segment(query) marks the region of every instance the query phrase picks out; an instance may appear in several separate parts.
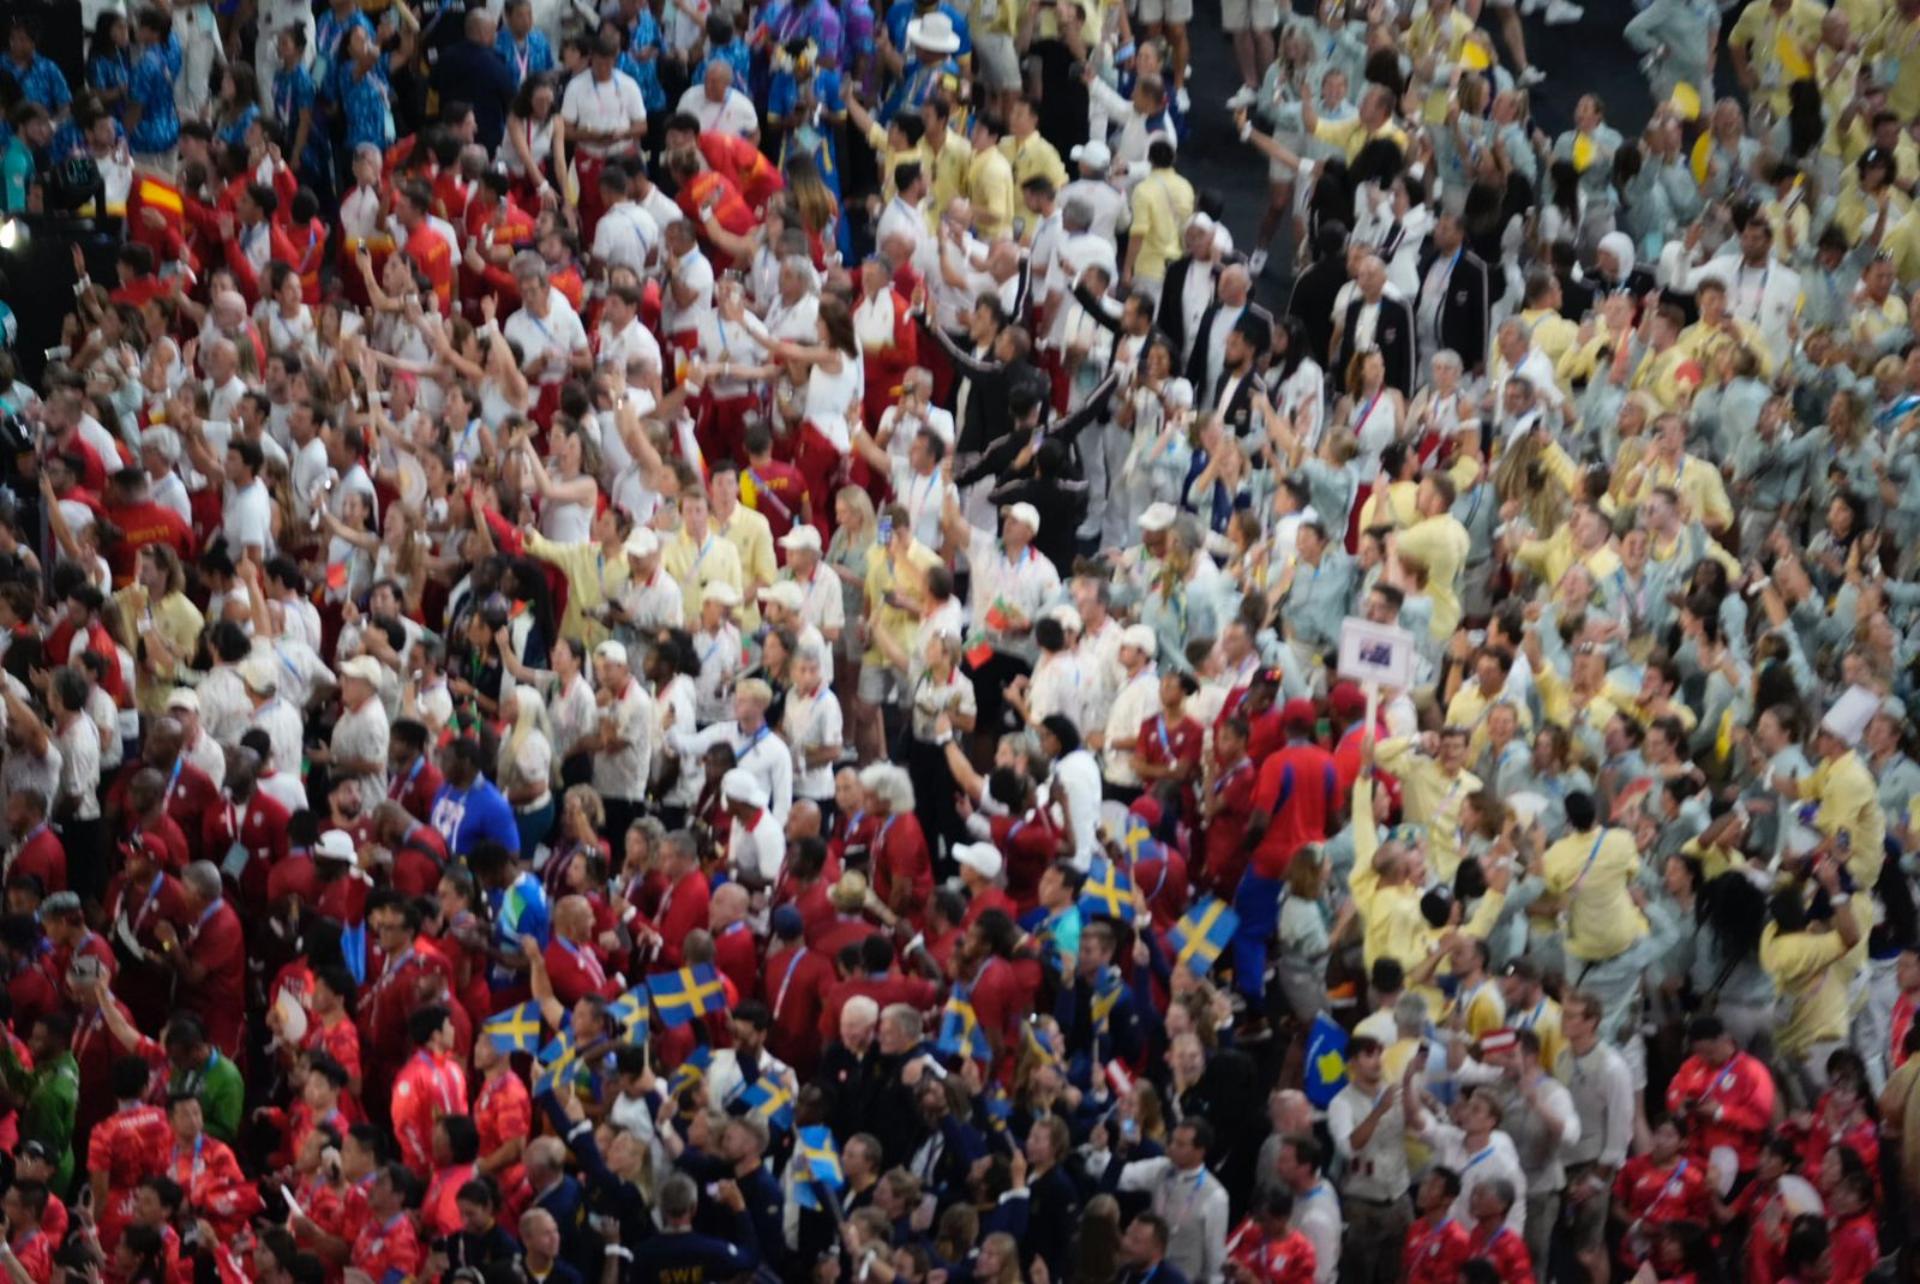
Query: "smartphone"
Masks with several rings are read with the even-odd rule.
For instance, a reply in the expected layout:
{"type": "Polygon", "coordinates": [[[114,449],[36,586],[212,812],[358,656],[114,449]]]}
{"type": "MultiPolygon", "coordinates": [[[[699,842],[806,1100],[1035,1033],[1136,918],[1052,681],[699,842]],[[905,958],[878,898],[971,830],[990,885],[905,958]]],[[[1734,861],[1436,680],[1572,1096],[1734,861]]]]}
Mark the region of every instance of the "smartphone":
{"type": "Polygon", "coordinates": [[[893,529],[891,515],[884,515],[879,519],[877,531],[877,539],[880,544],[885,545],[890,541],[893,529]]]}
{"type": "Polygon", "coordinates": [[[1135,42],[1129,41],[1116,50],[1113,56],[1113,62],[1117,65],[1131,60],[1136,52],[1135,42]]]}

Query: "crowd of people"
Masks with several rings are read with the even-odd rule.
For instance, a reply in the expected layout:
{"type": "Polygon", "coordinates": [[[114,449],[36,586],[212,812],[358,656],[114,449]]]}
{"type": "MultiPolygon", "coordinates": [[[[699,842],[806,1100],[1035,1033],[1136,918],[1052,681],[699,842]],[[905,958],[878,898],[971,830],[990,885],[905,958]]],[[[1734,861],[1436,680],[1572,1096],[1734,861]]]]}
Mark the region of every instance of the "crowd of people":
{"type": "Polygon", "coordinates": [[[1909,703],[1920,696],[1920,63],[1915,0],[1748,0],[1651,0],[1623,23],[1654,108],[1632,138],[1587,94],[1558,138],[1534,126],[1528,26],[1594,22],[1568,0],[1290,6],[1223,0],[1232,126],[1191,141],[1192,79],[1188,0],[572,0],[87,1],[85,65],[59,66],[19,20],[1,62],[5,242],[73,232],[73,297],[18,278],[2,290],[17,317],[64,318],[44,362],[0,349],[0,820],[0,1267],[10,1283],[711,1284],[750,1277],[824,1284],[1837,1283],[1915,1278],[1907,1227],[1920,1183],[1920,775],[1909,703]],[[1181,158],[1206,147],[1268,168],[1270,201],[1248,245],[1181,158]]]}

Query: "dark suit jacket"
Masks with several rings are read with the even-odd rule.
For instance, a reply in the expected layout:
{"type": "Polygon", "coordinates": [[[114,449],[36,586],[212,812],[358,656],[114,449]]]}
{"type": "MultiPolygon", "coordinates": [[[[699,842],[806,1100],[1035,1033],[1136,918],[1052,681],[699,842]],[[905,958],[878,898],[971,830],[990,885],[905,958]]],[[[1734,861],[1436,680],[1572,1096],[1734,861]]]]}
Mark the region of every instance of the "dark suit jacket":
{"type": "MultiPolygon", "coordinates": [[[[1483,365],[1488,347],[1490,323],[1489,280],[1486,266],[1479,256],[1463,246],[1452,270],[1445,278],[1444,297],[1440,300],[1436,326],[1441,347],[1452,350],[1459,356],[1466,371],[1473,372],[1483,365]]],[[[1429,235],[1421,245],[1418,266],[1421,293],[1415,307],[1415,316],[1428,302],[1427,293],[1431,286],[1429,274],[1440,253],[1429,235]]]]}
{"type": "Polygon", "coordinates": [[[1257,365],[1239,384],[1226,404],[1219,404],[1217,399],[1233,376],[1231,371],[1223,370],[1213,394],[1216,400],[1214,410],[1221,418],[1223,423],[1236,439],[1244,443],[1251,437],[1258,435],[1261,426],[1257,421],[1253,395],[1260,382],[1257,365]]]}
{"type": "MultiPolygon", "coordinates": [[[[1156,328],[1172,340],[1177,354],[1185,349],[1187,338],[1182,301],[1187,277],[1195,265],[1192,257],[1184,255],[1168,264],[1165,274],[1155,321],[1156,328]]],[[[1202,270],[1206,270],[1214,265],[1202,265],[1202,270]]]]}
{"type": "Polygon", "coordinates": [[[930,324],[925,317],[915,314],[923,334],[931,337],[946,354],[958,377],[966,379],[971,383],[964,422],[956,425],[956,457],[963,457],[984,451],[1010,428],[1009,391],[1015,379],[1036,368],[1024,358],[1004,365],[991,357],[979,358],[964,350],[941,328],[930,324]]]}
{"type": "MultiPolygon", "coordinates": [[[[1184,374],[1197,391],[1203,389],[1207,374],[1207,354],[1214,337],[1214,327],[1219,324],[1232,324],[1231,320],[1223,323],[1222,318],[1227,308],[1217,297],[1203,313],[1197,328],[1192,352],[1187,361],[1184,374]]],[[[1275,326],[1275,319],[1268,310],[1256,303],[1248,301],[1246,311],[1264,321],[1270,330],[1275,326]]]]}
{"type": "MultiPolygon", "coordinates": [[[[1415,346],[1413,313],[1408,303],[1383,294],[1379,302],[1380,310],[1372,341],[1385,357],[1387,383],[1410,397],[1415,384],[1415,346]]],[[[1329,372],[1331,377],[1342,380],[1355,353],[1354,339],[1357,319],[1366,301],[1356,292],[1345,313],[1340,350],[1329,372]]]]}
{"type": "Polygon", "coordinates": [[[1334,324],[1333,307],[1340,290],[1349,281],[1344,254],[1333,254],[1320,259],[1297,277],[1286,308],[1286,314],[1300,319],[1308,341],[1310,356],[1333,376],[1329,360],[1334,324]]]}

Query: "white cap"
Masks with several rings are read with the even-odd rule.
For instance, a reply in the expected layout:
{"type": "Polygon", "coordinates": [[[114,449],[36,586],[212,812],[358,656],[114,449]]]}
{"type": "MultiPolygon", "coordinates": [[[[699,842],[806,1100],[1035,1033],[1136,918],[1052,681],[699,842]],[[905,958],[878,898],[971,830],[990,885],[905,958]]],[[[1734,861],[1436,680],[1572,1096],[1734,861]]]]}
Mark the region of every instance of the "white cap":
{"type": "Polygon", "coordinates": [[[1120,644],[1143,652],[1147,657],[1152,658],[1157,653],[1157,635],[1150,626],[1135,624],[1124,629],[1121,635],[1120,644]]]}
{"type": "Polygon", "coordinates": [[[1177,518],[1177,510],[1170,504],[1163,501],[1150,504],[1138,519],[1138,526],[1142,531],[1155,533],[1165,531],[1171,528],[1177,518]]]}
{"type": "Polygon", "coordinates": [[[1175,378],[1167,383],[1162,396],[1170,408],[1191,409],[1194,405],[1195,394],[1191,382],[1184,378],[1175,378]]]}
{"type": "Polygon", "coordinates": [[[1063,604],[1054,608],[1049,614],[1066,631],[1076,634],[1083,632],[1083,621],[1077,609],[1070,605],[1063,604]]]}
{"type": "Polygon", "coordinates": [[[379,661],[369,656],[362,655],[353,658],[341,666],[340,673],[343,678],[355,678],[376,687],[380,682],[382,667],[379,661]]]}
{"type": "Polygon", "coordinates": [[[92,508],[82,502],[73,500],[58,500],[58,507],[70,530],[77,533],[95,524],[95,514],[92,508]]]}
{"type": "Polygon", "coordinates": [[[277,688],[277,676],[274,665],[263,656],[253,656],[246,661],[239,667],[239,676],[248,690],[255,694],[264,695],[273,693],[277,688]]]}
{"type": "Polygon", "coordinates": [[[625,645],[615,640],[606,640],[596,646],[593,653],[595,658],[626,667],[630,660],[625,645]]]}
{"type": "Polygon", "coordinates": [[[944,11],[936,10],[923,17],[914,19],[908,23],[906,38],[909,47],[939,54],[951,55],[958,52],[961,46],[961,40],[950,17],[944,11]]]}
{"type": "Polygon", "coordinates": [[[757,597],[760,602],[779,605],[790,611],[798,611],[805,597],[798,584],[792,581],[781,581],[759,590],[757,597]]]}
{"type": "Polygon", "coordinates": [[[1032,504],[1021,502],[1009,506],[1006,511],[1007,520],[1020,522],[1027,526],[1032,535],[1037,535],[1041,525],[1039,513],[1032,504]]]}
{"type": "Polygon", "coordinates": [[[636,527],[629,535],[624,546],[625,555],[632,558],[642,559],[656,553],[659,548],[659,539],[649,527],[636,527]]]}
{"type": "Polygon", "coordinates": [[[769,802],[767,790],[756,776],[740,768],[734,768],[725,773],[722,782],[722,790],[725,798],[752,807],[765,807],[769,802]]]}
{"type": "Polygon", "coordinates": [[[823,548],[820,530],[813,525],[797,525],[778,541],[780,547],[790,550],[805,549],[818,553],[823,548]]]}
{"type": "Polygon", "coordinates": [[[186,688],[175,688],[166,701],[166,710],[184,710],[197,713],[201,705],[196,692],[186,688]]]}
{"type": "Polygon", "coordinates": [[[314,849],[313,854],[316,859],[331,859],[352,862],[357,861],[357,854],[352,837],[345,830],[331,829],[322,834],[314,849]]]}
{"type": "Polygon", "coordinates": [[[953,857],[958,864],[974,870],[985,879],[990,881],[998,878],[1003,870],[1004,860],[998,849],[990,843],[957,844],[952,850],[953,857]]]}
{"type": "Polygon", "coordinates": [[[713,601],[728,607],[736,607],[741,604],[740,592],[725,582],[715,582],[707,586],[702,595],[702,602],[713,601]]]}
{"type": "Polygon", "coordinates": [[[1850,746],[1858,744],[1868,724],[1881,709],[1881,696],[1866,687],[1856,685],[1841,694],[1819,724],[1822,730],[1837,737],[1850,746]]]}
{"type": "Polygon", "coordinates": [[[1070,152],[1070,158],[1083,167],[1104,173],[1110,169],[1112,164],[1112,154],[1106,143],[1096,140],[1074,146],[1070,152]]]}

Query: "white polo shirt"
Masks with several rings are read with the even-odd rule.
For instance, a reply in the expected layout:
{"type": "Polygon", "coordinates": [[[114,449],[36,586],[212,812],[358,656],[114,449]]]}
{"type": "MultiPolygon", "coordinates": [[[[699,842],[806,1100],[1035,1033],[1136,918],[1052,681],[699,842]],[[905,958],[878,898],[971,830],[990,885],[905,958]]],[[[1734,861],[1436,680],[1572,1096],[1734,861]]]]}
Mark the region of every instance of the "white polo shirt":
{"type": "Polygon", "coordinates": [[[703,84],[695,84],[684,93],[678,104],[678,110],[696,116],[703,132],[714,131],[750,137],[757,132],[760,123],[753,102],[736,88],[729,87],[722,101],[716,104],[708,98],[703,84]]]}
{"type": "Polygon", "coordinates": [[[623,200],[608,208],[602,215],[597,225],[591,252],[595,259],[610,266],[625,266],[644,277],[657,250],[661,231],[651,214],[630,200],[623,200]]]}
{"type": "Polygon", "coordinates": [[[525,367],[530,367],[546,353],[553,357],[538,380],[544,384],[558,384],[566,379],[571,355],[588,348],[587,336],[577,314],[559,291],[549,288],[548,307],[546,317],[536,317],[524,306],[508,318],[502,329],[506,337],[519,345],[525,367]]]}
{"type": "MultiPolygon", "coordinates": [[[[561,115],[566,124],[598,133],[624,133],[648,118],[638,82],[616,68],[607,81],[597,81],[591,70],[579,73],[568,83],[562,100],[561,115]]],[[[610,153],[605,144],[580,143],[578,148],[589,156],[602,157],[610,153]]]]}

